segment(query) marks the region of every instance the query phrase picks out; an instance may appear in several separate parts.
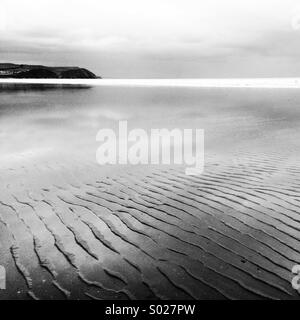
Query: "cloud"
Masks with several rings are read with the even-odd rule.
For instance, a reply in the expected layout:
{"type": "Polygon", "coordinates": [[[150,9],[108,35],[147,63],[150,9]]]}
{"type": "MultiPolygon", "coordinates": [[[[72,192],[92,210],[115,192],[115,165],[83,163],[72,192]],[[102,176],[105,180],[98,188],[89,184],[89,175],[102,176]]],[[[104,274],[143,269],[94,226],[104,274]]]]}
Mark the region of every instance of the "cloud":
{"type": "Polygon", "coordinates": [[[5,7],[0,5],[0,34],[3,34],[5,32],[7,24],[7,13],[5,7]]]}
{"type": "MultiPolygon", "coordinates": [[[[238,0],[212,0],[208,1],[198,0],[154,0],[150,1],[144,0],[111,0],[107,1],[101,0],[71,0],[67,1],[55,0],[1,0],[6,6],[6,32],[19,38],[26,38],[26,33],[33,40],[58,38],[80,44],[83,38],[88,38],[90,43],[108,45],[102,40],[111,37],[121,40],[120,46],[123,38],[129,38],[133,41],[142,41],[152,43],[164,41],[172,42],[206,41],[208,44],[221,43],[227,39],[238,42],[253,40],[258,34],[278,29],[290,28],[290,22],[292,18],[292,10],[297,6],[297,0],[246,0],[242,2],[238,0]]],[[[113,40],[112,47],[117,43],[113,40]]]]}
{"type": "MultiPolygon", "coordinates": [[[[0,60],[19,55],[20,59],[26,57],[31,60],[39,53],[46,53],[42,58],[51,61],[53,56],[53,63],[68,61],[67,55],[74,62],[89,61],[86,55],[93,56],[98,65],[103,67],[101,60],[111,59],[113,65],[123,66],[124,70],[128,70],[125,59],[136,60],[136,65],[144,63],[147,70],[155,64],[162,73],[170,73],[173,67],[175,74],[181,74],[187,66],[194,63],[195,69],[203,60],[209,67],[222,69],[218,63],[228,63],[234,56],[240,61],[247,59],[252,62],[263,57],[269,57],[285,59],[290,59],[299,54],[298,38],[300,34],[295,25],[299,12],[299,0],[157,0],[70,0],[66,1],[56,0],[0,0],[0,60]]],[[[207,66],[200,68],[207,70],[207,66]]]]}

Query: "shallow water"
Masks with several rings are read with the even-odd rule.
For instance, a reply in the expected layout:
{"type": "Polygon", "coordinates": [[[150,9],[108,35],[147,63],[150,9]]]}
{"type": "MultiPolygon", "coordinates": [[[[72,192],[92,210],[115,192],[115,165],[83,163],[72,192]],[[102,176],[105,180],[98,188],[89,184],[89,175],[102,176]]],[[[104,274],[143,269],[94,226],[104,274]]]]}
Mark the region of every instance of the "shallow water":
{"type": "Polygon", "coordinates": [[[148,133],[151,128],[205,129],[205,152],[233,153],[239,148],[246,148],[250,152],[256,153],[256,148],[260,147],[263,140],[273,140],[273,148],[294,148],[298,147],[297,139],[300,116],[300,91],[293,89],[244,89],[240,88],[228,89],[172,88],[97,87],[81,88],[34,85],[36,86],[7,85],[0,90],[0,146],[2,161],[22,161],[26,159],[50,158],[67,153],[71,157],[85,157],[94,162],[97,145],[95,138],[98,130],[105,128],[113,128],[117,131],[119,120],[128,120],[128,127],[145,129],[148,133]],[[277,145],[276,138],[286,139],[286,143],[277,145]]]}

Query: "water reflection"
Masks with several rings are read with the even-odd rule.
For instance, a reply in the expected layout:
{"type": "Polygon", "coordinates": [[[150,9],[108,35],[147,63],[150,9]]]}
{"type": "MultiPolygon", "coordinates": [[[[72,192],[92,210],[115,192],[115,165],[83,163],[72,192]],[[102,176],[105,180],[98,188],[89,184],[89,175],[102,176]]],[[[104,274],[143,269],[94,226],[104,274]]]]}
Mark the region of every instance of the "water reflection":
{"type": "Polygon", "coordinates": [[[95,160],[95,154],[97,147],[95,139],[98,130],[105,128],[111,128],[117,130],[119,120],[128,120],[128,129],[140,128],[148,131],[153,128],[182,129],[205,129],[205,149],[207,153],[212,150],[220,155],[223,151],[232,152],[241,145],[253,151],[262,139],[272,139],[279,135],[287,136],[287,147],[290,143],[290,135],[295,136],[291,141],[296,141],[299,135],[300,111],[299,105],[300,95],[299,90],[239,89],[153,88],[117,87],[96,87],[65,85],[40,85],[0,84],[0,156],[13,152],[27,152],[31,150],[52,150],[53,154],[67,153],[70,157],[89,153],[90,159],[95,160]]]}
{"type": "Polygon", "coordinates": [[[58,84],[31,84],[5,83],[1,83],[0,86],[0,94],[1,92],[22,91],[42,91],[57,90],[66,89],[70,90],[85,89],[89,89],[93,87],[86,85],[78,85],[58,84]]]}

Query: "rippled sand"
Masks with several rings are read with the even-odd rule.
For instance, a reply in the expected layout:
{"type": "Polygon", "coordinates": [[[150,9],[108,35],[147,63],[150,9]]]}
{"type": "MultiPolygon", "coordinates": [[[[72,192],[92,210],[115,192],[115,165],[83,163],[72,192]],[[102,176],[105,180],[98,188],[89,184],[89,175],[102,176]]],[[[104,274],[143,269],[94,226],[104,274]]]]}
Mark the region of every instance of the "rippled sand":
{"type": "Polygon", "coordinates": [[[300,262],[300,177],[299,154],[300,94],[293,90],[222,90],[130,88],[50,89],[3,89],[0,93],[0,180],[0,263],[7,269],[7,290],[0,292],[0,299],[189,299],[299,299],[299,294],[291,287],[292,267],[300,262]],[[149,128],[205,128],[206,154],[205,171],[201,176],[193,177],[184,175],[184,166],[100,166],[95,163],[96,142],[95,137],[98,130],[104,127],[114,127],[120,119],[127,119],[132,127],[149,128]]]}

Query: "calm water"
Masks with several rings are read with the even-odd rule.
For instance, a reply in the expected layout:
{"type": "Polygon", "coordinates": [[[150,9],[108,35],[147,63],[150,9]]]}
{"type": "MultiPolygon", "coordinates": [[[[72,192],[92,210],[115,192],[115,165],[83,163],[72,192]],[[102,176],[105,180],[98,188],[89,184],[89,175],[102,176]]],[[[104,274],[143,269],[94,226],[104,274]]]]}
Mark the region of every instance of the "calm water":
{"type": "Polygon", "coordinates": [[[175,88],[143,88],[93,87],[89,88],[67,87],[49,87],[41,86],[10,86],[2,87],[0,93],[0,148],[2,165],[19,166],[24,161],[41,162],[66,159],[70,160],[83,158],[94,163],[97,146],[95,138],[99,128],[117,128],[119,120],[128,120],[129,128],[141,128],[147,130],[154,128],[196,128],[205,129],[205,153],[222,156],[226,154],[232,156],[241,149],[254,153],[262,152],[266,149],[272,149],[276,152],[290,152],[292,157],[298,151],[300,112],[300,92],[296,89],[223,89],[175,88]]]}

